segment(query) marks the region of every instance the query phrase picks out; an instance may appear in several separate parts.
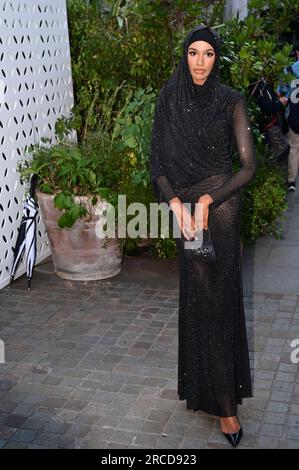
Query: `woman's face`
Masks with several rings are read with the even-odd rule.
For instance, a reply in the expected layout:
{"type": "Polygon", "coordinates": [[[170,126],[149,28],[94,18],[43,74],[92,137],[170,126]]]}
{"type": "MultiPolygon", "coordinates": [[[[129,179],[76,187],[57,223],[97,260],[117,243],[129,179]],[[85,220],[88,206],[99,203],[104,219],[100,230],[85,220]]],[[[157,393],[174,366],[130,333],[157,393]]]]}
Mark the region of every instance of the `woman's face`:
{"type": "Polygon", "coordinates": [[[188,48],[188,64],[191,75],[194,83],[199,85],[203,85],[213,68],[216,58],[215,51],[209,42],[201,41],[196,41],[190,44],[188,48]]]}

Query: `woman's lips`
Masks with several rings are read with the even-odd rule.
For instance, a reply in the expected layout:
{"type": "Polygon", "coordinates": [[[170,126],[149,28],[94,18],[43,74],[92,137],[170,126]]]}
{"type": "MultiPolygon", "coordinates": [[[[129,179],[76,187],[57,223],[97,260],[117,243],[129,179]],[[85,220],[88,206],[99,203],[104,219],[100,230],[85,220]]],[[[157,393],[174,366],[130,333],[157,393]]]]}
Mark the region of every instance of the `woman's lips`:
{"type": "Polygon", "coordinates": [[[199,69],[194,69],[196,73],[202,74],[205,73],[205,70],[199,69]]]}

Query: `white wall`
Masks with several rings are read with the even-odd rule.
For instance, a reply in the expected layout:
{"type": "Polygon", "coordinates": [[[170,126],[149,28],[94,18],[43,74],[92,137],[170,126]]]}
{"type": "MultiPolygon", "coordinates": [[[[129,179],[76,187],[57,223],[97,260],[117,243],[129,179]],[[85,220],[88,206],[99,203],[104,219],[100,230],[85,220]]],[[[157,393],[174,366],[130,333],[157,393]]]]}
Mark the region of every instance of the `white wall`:
{"type": "MultiPolygon", "coordinates": [[[[22,215],[24,190],[20,184],[16,166],[25,145],[40,140],[41,136],[53,136],[55,121],[59,115],[67,115],[73,104],[73,96],[66,5],[65,0],[12,0],[8,1],[0,0],[0,288],[8,284],[13,252],[22,215]],[[34,123],[34,131],[30,119],[30,115],[34,123]]],[[[38,262],[50,255],[44,227],[39,215],[37,236],[38,262]]],[[[25,272],[24,262],[18,269],[17,277],[25,272]]]]}
{"type": "Polygon", "coordinates": [[[240,20],[244,19],[247,15],[248,11],[247,6],[247,0],[226,0],[224,15],[225,20],[226,19],[230,19],[237,15],[238,12],[239,14],[239,18],[240,20]]]}

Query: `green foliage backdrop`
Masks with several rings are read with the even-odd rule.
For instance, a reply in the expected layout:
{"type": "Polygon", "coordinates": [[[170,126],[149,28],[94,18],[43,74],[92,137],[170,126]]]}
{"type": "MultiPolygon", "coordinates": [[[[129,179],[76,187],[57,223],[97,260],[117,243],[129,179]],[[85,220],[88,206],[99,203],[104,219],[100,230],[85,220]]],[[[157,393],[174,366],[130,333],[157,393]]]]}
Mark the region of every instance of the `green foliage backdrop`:
{"type": "MultiPolygon", "coordinates": [[[[84,138],[84,124],[87,120],[90,129],[96,130],[102,115],[108,112],[111,124],[110,132],[118,143],[123,163],[123,177],[129,200],[153,201],[153,197],[148,172],[149,139],[156,96],[163,83],[173,71],[181,55],[183,39],[190,28],[203,22],[219,30],[224,42],[221,63],[221,74],[224,82],[236,89],[242,90],[248,97],[247,86],[262,76],[276,86],[283,75],[282,70],[289,62],[289,53],[292,46],[285,41],[284,33],[291,31],[291,24],[299,15],[299,6],[292,0],[252,0],[248,2],[249,14],[242,22],[237,18],[227,21],[223,20],[224,1],[159,0],[152,2],[145,0],[111,1],[89,0],[67,0],[75,100],[75,113],[81,117],[82,126],[78,130],[79,140],[84,138]],[[112,105],[107,99],[118,86],[120,90],[112,105]]],[[[260,133],[260,113],[253,103],[248,103],[254,133],[258,162],[258,168],[256,180],[245,188],[241,234],[244,241],[254,240],[264,234],[280,235],[275,222],[286,210],[285,185],[281,169],[269,160],[269,152],[260,133]]],[[[159,239],[156,244],[160,256],[170,256],[173,251],[170,247],[172,242],[159,239]]],[[[239,160],[234,156],[236,168],[239,160]]]]}

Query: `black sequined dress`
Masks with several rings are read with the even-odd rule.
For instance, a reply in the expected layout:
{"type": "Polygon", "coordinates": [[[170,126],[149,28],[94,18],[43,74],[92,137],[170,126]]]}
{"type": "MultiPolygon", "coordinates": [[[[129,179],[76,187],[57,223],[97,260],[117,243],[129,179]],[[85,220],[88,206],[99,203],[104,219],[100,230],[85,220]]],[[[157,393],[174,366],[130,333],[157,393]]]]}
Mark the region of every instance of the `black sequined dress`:
{"type": "Polygon", "coordinates": [[[178,333],[178,395],[180,400],[186,400],[188,409],[201,410],[214,415],[226,417],[237,415],[237,405],[242,403],[242,398],[252,396],[251,376],[244,306],[240,246],[240,226],[242,202],[242,188],[254,178],[256,170],[256,162],[251,125],[244,95],[219,83],[216,76],[211,74],[200,91],[200,103],[196,102],[193,92],[196,87],[190,84],[186,62],[183,57],[176,71],[160,93],[156,108],[151,144],[151,175],[154,189],[159,202],[168,202],[174,197],[179,197],[181,201],[191,203],[191,211],[201,195],[209,194],[214,201],[209,207],[208,223],[216,254],[216,262],[193,262],[185,260],[182,238],[176,238],[180,269],[180,283],[178,333]],[[239,153],[241,168],[233,174],[232,167],[232,150],[236,147],[239,153]]]}

